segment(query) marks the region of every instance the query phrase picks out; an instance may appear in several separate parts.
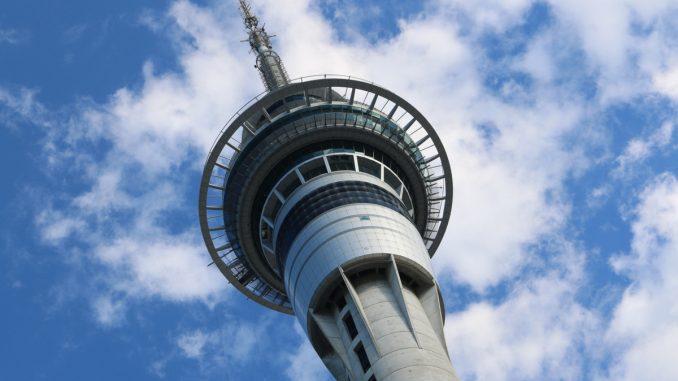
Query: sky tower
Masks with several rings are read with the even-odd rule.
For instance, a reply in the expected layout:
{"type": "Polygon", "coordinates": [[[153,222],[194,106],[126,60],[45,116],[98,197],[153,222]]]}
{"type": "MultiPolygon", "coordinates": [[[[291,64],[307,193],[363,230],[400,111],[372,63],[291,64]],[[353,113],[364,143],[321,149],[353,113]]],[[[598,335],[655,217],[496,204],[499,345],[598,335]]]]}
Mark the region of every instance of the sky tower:
{"type": "Polygon", "coordinates": [[[458,379],[450,361],[443,332],[444,305],[429,261],[441,242],[450,214],[452,199],[451,169],[442,143],[427,119],[403,98],[373,83],[350,77],[324,75],[290,80],[281,60],[272,48],[270,37],[245,0],[238,1],[259,72],[267,91],[246,104],[224,127],[211,150],[202,177],[199,203],[200,229],[213,262],[234,286],[254,301],[275,310],[296,316],[319,356],[338,381],[449,381],[458,379]]]}

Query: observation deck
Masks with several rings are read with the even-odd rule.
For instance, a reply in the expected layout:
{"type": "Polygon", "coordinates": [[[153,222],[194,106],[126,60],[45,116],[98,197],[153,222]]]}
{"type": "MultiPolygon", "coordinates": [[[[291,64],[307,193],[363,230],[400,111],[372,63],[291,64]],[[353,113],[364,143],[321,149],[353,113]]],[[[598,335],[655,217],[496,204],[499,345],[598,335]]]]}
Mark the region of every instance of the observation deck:
{"type": "Polygon", "coordinates": [[[201,231],[213,263],[232,284],[252,300],[277,311],[293,314],[295,309],[290,301],[286,284],[286,258],[300,227],[334,205],[365,202],[384,206],[411,222],[423,242],[429,257],[435,254],[447,226],[452,204],[452,180],[449,162],[441,140],[425,117],[409,103],[394,93],[368,81],[348,76],[324,75],[299,78],[254,98],[239,110],[222,129],[209,154],[201,181],[199,207],[201,231]],[[332,184],[343,177],[346,184],[359,180],[348,193],[332,193],[332,184]],[[313,204],[313,197],[320,201],[323,194],[322,204],[313,204]]]}

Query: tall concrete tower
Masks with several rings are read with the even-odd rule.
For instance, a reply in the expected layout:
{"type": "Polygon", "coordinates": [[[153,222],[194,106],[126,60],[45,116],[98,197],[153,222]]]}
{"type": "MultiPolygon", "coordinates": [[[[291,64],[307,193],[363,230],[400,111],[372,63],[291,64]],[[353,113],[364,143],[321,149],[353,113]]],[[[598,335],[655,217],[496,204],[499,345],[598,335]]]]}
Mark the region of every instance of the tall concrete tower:
{"type": "Polygon", "coordinates": [[[400,96],[368,81],[347,77],[327,75],[290,80],[278,55],[273,51],[270,38],[245,0],[239,2],[257,67],[267,91],[246,104],[223,128],[208,157],[201,182],[199,211],[202,233],[211,258],[226,278],[247,297],[274,310],[296,316],[321,359],[338,381],[443,381],[458,380],[450,361],[443,332],[444,306],[429,260],[440,244],[451,212],[452,180],[448,159],[440,139],[424,116],[400,96]]]}

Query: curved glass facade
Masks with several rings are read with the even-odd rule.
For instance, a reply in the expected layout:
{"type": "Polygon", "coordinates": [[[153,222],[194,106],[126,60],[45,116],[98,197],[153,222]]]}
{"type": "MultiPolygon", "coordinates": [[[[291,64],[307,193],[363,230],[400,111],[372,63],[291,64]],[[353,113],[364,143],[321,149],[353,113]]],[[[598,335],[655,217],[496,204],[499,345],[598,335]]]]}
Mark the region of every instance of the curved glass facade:
{"type": "Polygon", "coordinates": [[[278,261],[279,271],[283,271],[289,248],[299,232],[312,220],[325,212],[340,206],[351,204],[375,204],[384,206],[396,211],[411,220],[410,216],[402,202],[392,194],[380,187],[370,183],[355,181],[343,181],[329,184],[313,191],[297,202],[286,216],[277,237],[275,249],[278,261]]]}
{"type": "MultiPolygon", "coordinates": [[[[344,147],[326,149],[304,156],[312,158],[291,169],[278,182],[269,193],[261,213],[258,234],[261,248],[269,263],[278,263],[272,258],[278,255],[273,241],[274,231],[281,207],[286,201],[302,184],[323,175],[344,171],[349,172],[359,172],[367,174],[378,179],[395,193],[410,217],[414,215],[412,200],[404,181],[400,179],[390,167],[374,158],[366,156],[363,152],[356,152],[344,147]],[[345,154],[336,152],[347,152],[345,154]]],[[[388,158],[383,155],[375,154],[375,150],[371,149],[360,144],[350,144],[352,148],[368,152],[388,163],[388,158]]],[[[395,167],[395,171],[400,171],[395,167]]]]}

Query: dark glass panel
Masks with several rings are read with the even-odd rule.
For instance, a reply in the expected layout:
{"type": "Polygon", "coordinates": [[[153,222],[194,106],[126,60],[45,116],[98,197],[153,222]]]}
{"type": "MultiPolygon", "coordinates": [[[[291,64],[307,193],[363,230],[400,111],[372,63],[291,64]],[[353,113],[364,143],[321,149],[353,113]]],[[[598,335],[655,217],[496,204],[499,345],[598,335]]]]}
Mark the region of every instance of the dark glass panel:
{"type": "Polygon", "coordinates": [[[398,193],[400,193],[400,191],[402,184],[399,178],[389,169],[385,169],[384,174],[384,181],[392,187],[398,193]]]}
{"type": "Polygon", "coordinates": [[[276,196],[272,196],[268,201],[265,208],[264,215],[270,219],[272,221],[274,221],[280,208],[282,205],[281,203],[276,196]]]}
{"type": "Polygon", "coordinates": [[[344,325],[345,325],[351,339],[353,340],[358,335],[358,331],[354,321],[350,312],[343,318],[344,325]]]}
{"type": "Polygon", "coordinates": [[[327,173],[326,165],[322,158],[318,158],[310,161],[306,163],[300,167],[300,171],[304,177],[306,181],[323,174],[327,173]]]}
{"type": "Polygon", "coordinates": [[[332,171],[337,171],[348,170],[355,171],[354,159],[352,155],[333,155],[327,157],[332,171]]]}
{"type": "Polygon", "coordinates": [[[297,188],[302,184],[295,172],[290,172],[281,182],[277,188],[280,193],[286,198],[297,188]]]}
{"type": "Polygon", "coordinates": [[[362,343],[359,343],[354,350],[359,360],[361,365],[364,372],[367,372],[370,368],[371,365],[362,343]]]}
{"type": "Polygon", "coordinates": [[[372,175],[378,178],[382,177],[381,176],[381,165],[375,161],[362,157],[358,157],[359,171],[372,175]]]}

